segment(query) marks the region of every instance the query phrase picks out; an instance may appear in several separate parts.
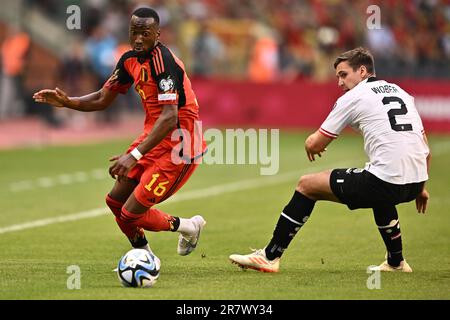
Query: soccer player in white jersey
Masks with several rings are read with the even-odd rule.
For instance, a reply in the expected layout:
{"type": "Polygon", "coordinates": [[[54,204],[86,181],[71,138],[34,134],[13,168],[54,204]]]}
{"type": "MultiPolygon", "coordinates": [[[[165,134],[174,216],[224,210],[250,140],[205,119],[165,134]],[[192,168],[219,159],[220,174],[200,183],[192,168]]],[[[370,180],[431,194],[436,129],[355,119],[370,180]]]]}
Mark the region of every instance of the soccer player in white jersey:
{"type": "Polygon", "coordinates": [[[318,130],[306,139],[305,148],[308,159],[313,162],[316,156],[321,156],[330,142],[334,140],[347,125],[361,132],[364,138],[364,147],[369,160],[364,169],[335,169],[307,175],[301,177],[291,200],[283,210],[275,228],[272,238],[266,247],[246,255],[232,254],[230,260],[241,267],[253,269],[264,272],[278,272],[281,256],[295,235],[306,222],[312,213],[316,200],[327,200],[345,204],[352,210],[359,208],[372,208],[375,220],[387,250],[386,260],[373,270],[388,271],[413,272],[402,254],[402,244],[399,220],[396,208],[397,204],[415,200],[418,213],[425,213],[429,196],[425,188],[431,155],[422,123],[414,104],[414,98],[397,85],[375,78],[375,73],[373,57],[365,48],[360,47],[339,55],[334,64],[338,84],[345,92],[337,101],[329,115],[318,130]]]}

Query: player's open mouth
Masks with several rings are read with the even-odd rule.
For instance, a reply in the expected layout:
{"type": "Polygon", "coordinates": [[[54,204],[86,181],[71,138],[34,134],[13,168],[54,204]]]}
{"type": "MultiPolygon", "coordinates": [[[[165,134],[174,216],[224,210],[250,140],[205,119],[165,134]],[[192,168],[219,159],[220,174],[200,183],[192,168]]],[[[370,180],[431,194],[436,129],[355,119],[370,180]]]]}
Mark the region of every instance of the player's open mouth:
{"type": "Polygon", "coordinates": [[[141,46],[136,46],[132,49],[135,51],[139,52],[144,51],[144,48],[141,46]]]}

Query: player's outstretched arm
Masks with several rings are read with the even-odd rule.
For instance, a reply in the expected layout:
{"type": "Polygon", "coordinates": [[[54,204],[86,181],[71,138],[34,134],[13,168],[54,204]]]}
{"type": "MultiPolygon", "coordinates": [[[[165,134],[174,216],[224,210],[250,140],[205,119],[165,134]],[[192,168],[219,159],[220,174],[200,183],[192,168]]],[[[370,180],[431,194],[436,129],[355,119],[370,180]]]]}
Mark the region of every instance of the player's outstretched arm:
{"type": "Polygon", "coordinates": [[[112,103],[117,95],[117,92],[103,88],[97,91],[81,97],[70,97],[62,90],[58,88],[53,89],[55,90],[49,89],[40,90],[33,95],[33,98],[36,102],[49,104],[55,107],[63,107],[80,111],[88,112],[91,111],[97,111],[105,109],[112,103]]]}
{"type": "Polygon", "coordinates": [[[322,134],[321,134],[319,130],[317,130],[317,131],[309,136],[305,141],[305,149],[307,156],[310,161],[315,161],[315,155],[317,155],[321,158],[322,153],[326,151],[326,147],[330,144],[333,139],[322,134]]]}

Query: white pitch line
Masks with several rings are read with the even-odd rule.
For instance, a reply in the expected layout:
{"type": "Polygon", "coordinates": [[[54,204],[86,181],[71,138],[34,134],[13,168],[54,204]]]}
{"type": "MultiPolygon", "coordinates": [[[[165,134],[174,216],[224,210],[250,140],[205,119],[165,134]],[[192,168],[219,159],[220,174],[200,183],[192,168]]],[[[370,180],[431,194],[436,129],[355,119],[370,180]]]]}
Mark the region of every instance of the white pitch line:
{"type": "Polygon", "coordinates": [[[74,221],[83,219],[87,218],[91,218],[106,214],[109,211],[105,208],[98,208],[73,214],[44,219],[31,221],[26,223],[13,225],[6,227],[0,229],[0,234],[18,231],[40,227],[63,222],[74,221]]]}
{"type": "Polygon", "coordinates": [[[99,180],[108,178],[107,170],[102,168],[98,168],[87,172],[83,171],[80,171],[69,174],[70,173],[61,174],[55,177],[41,177],[34,180],[28,180],[18,181],[10,184],[10,192],[20,192],[27,191],[35,189],[44,188],[50,188],[65,185],[70,185],[74,183],[84,183],[94,179],[95,180],[99,180]]]}
{"type": "MultiPolygon", "coordinates": [[[[161,205],[183,201],[215,196],[222,194],[257,188],[284,183],[299,178],[303,174],[326,167],[330,165],[312,166],[307,170],[292,171],[278,175],[262,178],[251,179],[218,185],[196,190],[182,192],[173,196],[163,203],[161,205]]],[[[84,219],[97,217],[106,214],[110,212],[108,208],[98,208],[89,210],[67,215],[32,221],[0,228],[0,234],[2,234],[45,226],[53,224],[84,219]]],[[[339,164],[333,164],[338,166],[339,164]]]]}
{"type": "MultiPolygon", "coordinates": [[[[109,177],[106,170],[102,168],[98,168],[87,172],[80,171],[70,174],[61,174],[55,177],[41,177],[34,180],[28,180],[18,181],[11,184],[9,190],[14,193],[27,191],[39,188],[49,188],[76,183],[83,183],[88,182],[93,179],[96,180],[101,180],[109,177]]],[[[442,141],[431,144],[432,156],[439,156],[445,154],[450,151],[450,141],[442,141]]],[[[213,187],[210,192],[214,193],[215,187],[213,187]]]]}
{"type": "Polygon", "coordinates": [[[245,180],[219,185],[212,186],[207,188],[196,190],[188,191],[178,194],[176,194],[163,203],[170,203],[188,200],[192,200],[202,198],[220,195],[222,194],[251,189],[274,185],[279,184],[296,179],[300,178],[301,174],[299,171],[291,171],[289,172],[267,178],[261,178],[245,180]]]}

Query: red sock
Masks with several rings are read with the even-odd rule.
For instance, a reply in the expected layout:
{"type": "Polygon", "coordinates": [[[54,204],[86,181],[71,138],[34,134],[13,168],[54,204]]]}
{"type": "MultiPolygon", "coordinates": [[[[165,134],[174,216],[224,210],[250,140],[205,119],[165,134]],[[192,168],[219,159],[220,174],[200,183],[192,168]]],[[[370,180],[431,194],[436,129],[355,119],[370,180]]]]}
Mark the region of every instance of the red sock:
{"type": "Polygon", "coordinates": [[[130,238],[130,237],[134,237],[136,234],[136,226],[132,226],[121,218],[122,209],[123,203],[120,202],[112,198],[108,194],[106,197],[106,203],[111,210],[115,216],[115,219],[119,227],[125,235],[130,238]]]}
{"type": "Polygon", "coordinates": [[[120,217],[116,217],[116,221],[122,231],[129,239],[133,239],[137,237],[139,221],[143,216],[142,214],[134,214],[130,212],[124,208],[123,207],[121,213],[120,217]]]}
{"type": "MultiPolygon", "coordinates": [[[[115,219],[119,227],[123,233],[127,236],[134,247],[141,247],[148,243],[147,242],[143,229],[136,226],[134,217],[127,219],[127,217],[121,217],[122,213],[122,209],[123,203],[120,202],[112,198],[108,194],[106,197],[106,202],[108,206],[111,210],[115,216],[115,219]]],[[[128,216],[132,213],[125,211],[128,216]]],[[[140,215],[137,217],[139,218],[142,216],[140,215]]]]}
{"type": "Polygon", "coordinates": [[[127,237],[132,238],[136,237],[136,225],[138,225],[146,230],[155,232],[162,231],[176,230],[179,223],[176,218],[158,209],[151,208],[142,215],[135,215],[127,211],[122,214],[122,208],[123,204],[107,195],[106,198],[106,203],[116,217],[116,221],[123,233],[127,235],[127,237]],[[132,220],[136,223],[131,223],[132,220]]]}
{"type": "Polygon", "coordinates": [[[142,226],[145,230],[157,232],[160,231],[175,231],[178,227],[179,223],[179,219],[168,214],[158,209],[152,208],[146,211],[142,217],[140,218],[138,223],[141,228],[142,226]]]}
{"type": "Polygon", "coordinates": [[[117,218],[119,218],[121,214],[121,209],[124,203],[118,201],[110,197],[109,193],[106,197],[106,203],[116,217],[117,218]]]}

